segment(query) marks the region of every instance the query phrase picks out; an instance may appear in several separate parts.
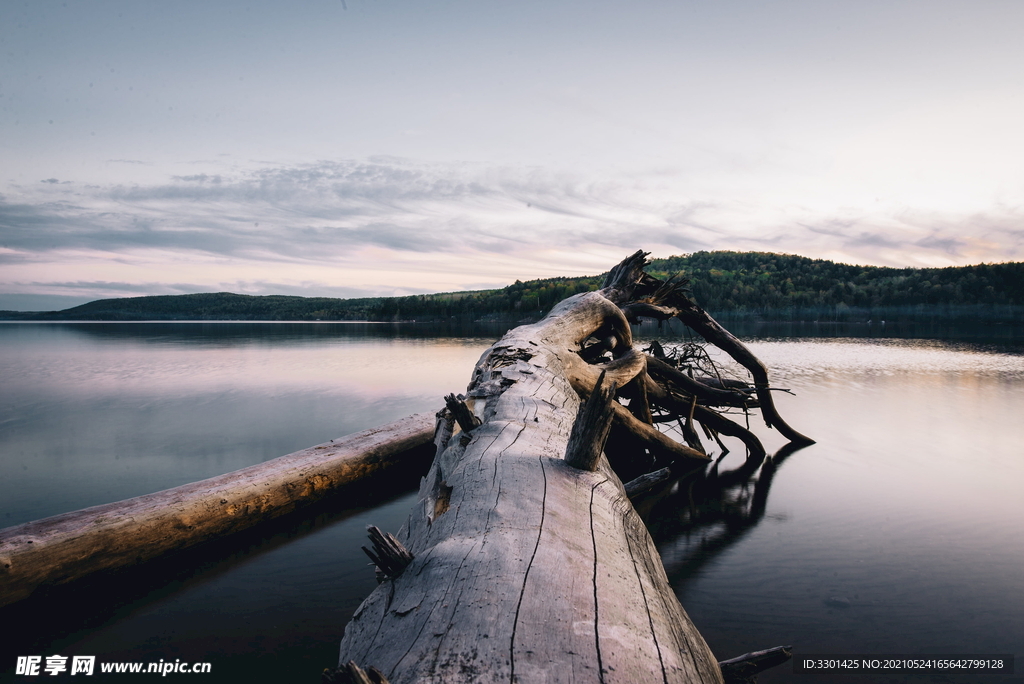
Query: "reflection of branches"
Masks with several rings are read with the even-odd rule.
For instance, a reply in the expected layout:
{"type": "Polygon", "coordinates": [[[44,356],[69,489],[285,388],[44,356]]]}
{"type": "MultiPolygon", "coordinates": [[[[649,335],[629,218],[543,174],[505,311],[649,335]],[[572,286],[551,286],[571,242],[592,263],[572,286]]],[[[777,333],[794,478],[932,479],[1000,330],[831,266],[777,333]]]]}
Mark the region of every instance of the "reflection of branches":
{"type": "Polygon", "coordinates": [[[788,443],[771,457],[751,455],[736,469],[719,472],[720,459],[707,470],[685,476],[670,486],[633,502],[645,521],[655,542],[662,551],[667,573],[671,581],[690,576],[720,553],[738,541],[759,523],[765,513],[768,494],[776,471],[784,460],[807,445],[788,443]],[[680,550],[678,557],[670,551],[665,558],[665,551],[672,548],[680,550]],[[699,536],[699,542],[693,543],[694,536],[699,536]]]}

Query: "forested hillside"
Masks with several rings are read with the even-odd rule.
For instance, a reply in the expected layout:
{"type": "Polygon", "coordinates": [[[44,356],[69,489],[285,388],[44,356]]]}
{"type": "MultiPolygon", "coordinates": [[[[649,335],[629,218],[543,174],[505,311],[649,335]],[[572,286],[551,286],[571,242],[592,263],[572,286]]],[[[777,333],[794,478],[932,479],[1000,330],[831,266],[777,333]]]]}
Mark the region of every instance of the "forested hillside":
{"type": "Polygon", "coordinates": [[[689,255],[656,260],[649,270],[655,275],[681,271],[689,277],[694,298],[710,311],[861,308],[936,306],[949,307],[987,305],[1024,305],[1024,263],[985,264],[962,267],[916,269],[848,265],[796,256],[756,252],[699,252],[689,255]]]}
{"type": "MultiPolygon", "coordinates": [[[[754,316],[769,318],[830,318],[837,320],[875,315],[892,316],[921,314],[1023,318],[1024,314],[1024,263],[985,264],[963,267],[924,269],[857,266],[797,256],[758,252],[699,252],[688,255],[653,260],[647,271],[661,279],[680,272],[690,280],[690,289],[695,300],[715,315],[754,316]]],[[[542,312],[572,293],[599,288],[602,276],[534,280],[493,291],[385,299],[372,312],[380,319],[424,316],[438,318],[470,314],[476,316],[542,312]]]]}
{"type": "Polygon", "coordinates": [[[76,307],[44,316],[63,319],[100,320],[366,320],[384,298],[348,299],[269,295],[265,296],[242,295],[230,293],[203,293],[199,294],[154,296],[99,300],[76,307]]]}
{"type": "MultiPolygon", "coordinates": [[[[715,315],[812,320],[820,318],[843,320],[875,316],[928,315],[1024,320],[1024,263],[987,264],[937,269],[903,269],[849,265],[797,256],[757,252],[700,252],[654,260],[648,270],[660,278],[681,272],[689,279],[693,298],[715,315]]],[[[5,318],[67,320],[430,320],[537,317],[570,294],[599,288],[603,275],[570,278],[553,278],[520,282],[495,290],[355,299],[256,296],[219,293],[100,300],[60,312],[28,314],[5,312],[5,318]]]]}

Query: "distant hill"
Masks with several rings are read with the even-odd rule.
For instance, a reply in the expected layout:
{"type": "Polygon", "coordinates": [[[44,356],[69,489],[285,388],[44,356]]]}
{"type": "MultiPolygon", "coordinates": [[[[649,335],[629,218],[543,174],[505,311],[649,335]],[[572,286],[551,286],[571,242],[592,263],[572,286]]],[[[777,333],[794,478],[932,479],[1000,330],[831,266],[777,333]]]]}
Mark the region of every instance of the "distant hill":
{"type": "Polygon", "coordinates": [[[897,268],[851,265],[797,256],[758,252],[698,252],[693,254],[656,260],[649,269],[654,275],[683,271],[691,280],[693,297],[711,312],[842,312],[846,310],[897,310],[923,307],[952,311],[962,307],[992,310],[1001,307],[1024,307],[1024,262],[940,268],[897,268]]]}
{"type": "Polygon", "coordinates": [[[378,305],[382,298],[353,299],[319,298],[274,295],[262,296],[243,295],[223,292],[180,295],[150,296],[99,300],[51,314],[43,314],[48,318],[84,320],[309,320],[314,319],[353,320],[365,320],[371,308],[378,305]]]}
{"type": "MultiPolygon", "coordinates": [[[[689,279],[693,298],[716,316],[816,320],[824,317],[832,320],[927,315],[1024,321],[1024,263],[983,264],[973,266],[923,269],[856,266],[797,256],[759,252],[702,252],[653,260],[648,271],[660,277],[682,272],[689,279]]],[[[257,296],[219,293],[103,299],[59,312],[0,312],[0,318],[26,320],[357,320],[469,320],[537,317],[568,295],[599,288],[603,275],[517,281],[502,289],[392,297],[348,299],[283,296],[257,296]]]]}

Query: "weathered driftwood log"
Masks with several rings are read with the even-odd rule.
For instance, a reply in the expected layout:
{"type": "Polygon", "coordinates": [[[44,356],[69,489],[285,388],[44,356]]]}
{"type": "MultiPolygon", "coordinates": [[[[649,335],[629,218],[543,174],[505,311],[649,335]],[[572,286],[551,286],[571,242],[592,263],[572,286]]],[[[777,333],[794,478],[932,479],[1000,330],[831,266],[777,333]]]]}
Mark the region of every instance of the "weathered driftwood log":
{"type": "MultiPolygon", "coordinates": [[[[612,275],[609,289],[577,295],[557,305],[543,321],[512,330],[481,357],[467,392],[467,403],[482,422],[466,441],[452,438],[436,459],[422,487],[420,501],[399,537],[415,558],[400,576],[384,582],[360,607],[345,630],[339,662],[378,668],[392,684],[423,681],[464,682],[522,681],[721,682],[718,663],[674,596],[648,532],[628,501],[622,484],[602,454],[593,471],[571,467],[563,460],[580,401],[574,385],[589,394],[603,371],[606,382],[622,387],[645,367],[643,355],[633,349],[629,324],[612,298],[628,299],[630,283],[619,283],[612,275]],[[618,358],[591,366],[579,352],[592,335],[618,358]],[[439,516],[435,502],[446,487],[448,504],[439,516]]],[[[625,411],[631,421],[650,427],[625,411]]]]}
{"type": "MultiPolygon", "coordinates": [[[[576,295],[560,303],[541,322],[514,329],[484,353],[474,370],[464,404],[450,396],[449,410],[438,415],[437,456],[420,489],[420,499],[398,537],[413,559],[400,573],[387,579],[365,600],[346,627],[340,650],[341,675],[357,668],[374,668],[392,684],[415,682],[722,682],[720,666],[674,596],[654,544],[602,449],[611,422],[612,436],[640,456],[668,461],[676,471],[701,470],[711,459],[700,450],[680,444],[652,426],[651,404],[671,412],[683,403],[687,421],[698,420],[697,395],[682,396],[648,376],[646,355],[633,347],[628,317],[703,312],[677,291],[686,281],[661,282],[642,272],[646,255],[639,251],[611,270],[601,291],[576,295]],[[616,387],[629,407],[611,399],[616,387]],[[580,397],[587,398],[588,408],[579,412],[580,397]]],[[[706,429],[743,437],[741,428],[719,414],[699,415],[706,429]]],[[[749,392],[691,386],[706,398],[750,403],[749,392]]],[[[634,482],[634,491],[662,479],[662,473],[634,482]]],[[[731,354],[737,345],[726,339],[731,354]]]]}
{"type": "Polygon", "coordinates": [[[756,680],[756,675],[763,671],[787,662],[792,656],[792,645],[775,647],[768,649],[747,653],[740,656],[719,662],[726,684],[753,684],[756,680]]]}
{"type": "Polygon", "coordinates": [[[361,432],[224,475],[148,495],[68,513],[0,530],[0,607],[27,598],[38,589],[65,584],[99,572],[135,566],[158,557],[255,526],[321,500],[353,482],[381,470],[403,464],[410,450],[430,443],[436,426],[434,414],[419,414],[379,427],[361,432]]]}

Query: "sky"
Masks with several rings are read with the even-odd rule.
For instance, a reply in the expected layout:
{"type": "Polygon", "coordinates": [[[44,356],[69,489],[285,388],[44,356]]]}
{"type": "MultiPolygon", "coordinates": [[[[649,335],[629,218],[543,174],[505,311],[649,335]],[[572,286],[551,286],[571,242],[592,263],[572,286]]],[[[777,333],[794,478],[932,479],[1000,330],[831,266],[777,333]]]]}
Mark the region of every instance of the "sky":
{"type": "Polygon", "coordinates": [[[349,297],[497,288],[519,279],[601,273],[638,248],[660,257],[703,250],[759,250],[886,266],[941,266],[1024,260],[1024,8],[1020,1],[782,0],[533,2],[356,0],[236,1],[0,0],[0,309],[51,311],[106,297],[217,292],[349,297]]]}

